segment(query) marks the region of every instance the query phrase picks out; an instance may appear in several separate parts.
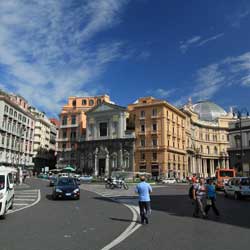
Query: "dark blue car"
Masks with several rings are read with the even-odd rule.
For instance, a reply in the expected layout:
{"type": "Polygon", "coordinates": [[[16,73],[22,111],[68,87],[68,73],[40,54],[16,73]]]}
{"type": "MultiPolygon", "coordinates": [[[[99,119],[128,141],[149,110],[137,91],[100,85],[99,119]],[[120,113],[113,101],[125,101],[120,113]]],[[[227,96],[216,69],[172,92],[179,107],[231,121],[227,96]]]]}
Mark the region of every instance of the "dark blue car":
{"type": "Polygon", "coordinates": [[[70,177],[59,177],[57,180],[53,189],[53,193],[52,196],[54,200],[61,198],[62,199],[80,199],[80,190],[78,185],[75,179],[70,177]]]}

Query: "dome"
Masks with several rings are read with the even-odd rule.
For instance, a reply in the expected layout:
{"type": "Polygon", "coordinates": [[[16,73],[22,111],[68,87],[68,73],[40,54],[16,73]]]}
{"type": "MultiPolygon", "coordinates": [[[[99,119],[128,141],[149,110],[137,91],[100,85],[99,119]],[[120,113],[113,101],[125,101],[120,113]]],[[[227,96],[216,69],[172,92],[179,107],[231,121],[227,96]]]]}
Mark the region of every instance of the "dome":
{"type": "Polygon", "coordinates": [[[199,119],[205,121],[213,121],[222,116],[228,115],[227,114],[227,112],[222,108],[216,104],[212,102],[208,101],[202,101],[197,103],[192,106],[194,112],[198,114],[199,115],[199,119]]]}

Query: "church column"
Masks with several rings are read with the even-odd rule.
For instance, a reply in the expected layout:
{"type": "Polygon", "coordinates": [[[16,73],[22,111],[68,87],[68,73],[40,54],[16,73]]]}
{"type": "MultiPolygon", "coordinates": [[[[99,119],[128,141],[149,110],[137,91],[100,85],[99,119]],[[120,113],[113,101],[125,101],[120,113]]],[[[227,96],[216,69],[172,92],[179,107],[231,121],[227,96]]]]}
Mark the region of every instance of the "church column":
{"type": "Polygon", "coordinates": [[[120,143],[119,158],[119,166],[118,164],[119,170],[121,170],[123,169],[123,152],[122,143],[120,143]]]}
{"type": "Polygon", "coordinates": [[[211,177],[214,177],[215,173],[215,169],[213,168],[215,168],[214,164],[214,160],[212,160],[214,159],[210,160],[210,167],[211,177]]]}
{"type": "Polygon", "coordinates": [[[195,157],[192,157],[192,171],[191,169],[192,173],[191,174],[197,173],[196,167],[197,165],[196,164],[195,157]]]}
{"type": "Polygon", "coordinates": [[[207,169],[207,159],[203,159],[203,176],[206,178],[208,176],[207,169]]]}
{"type": "Polygon", "coordinates": [[[106,154],[105,170],[105,175],[108,176],[110,175],[108,174],[112,174],[108,172],[110,172],[109,169],[110,169],[109,166],[109,154],[106,154]]]}
{"type": "Polygon", "coordinates": [[[95,176],[98,176],[98,157],[96,153],[95,155],[95,167],[94,165],[95,169],[95,176]]]}

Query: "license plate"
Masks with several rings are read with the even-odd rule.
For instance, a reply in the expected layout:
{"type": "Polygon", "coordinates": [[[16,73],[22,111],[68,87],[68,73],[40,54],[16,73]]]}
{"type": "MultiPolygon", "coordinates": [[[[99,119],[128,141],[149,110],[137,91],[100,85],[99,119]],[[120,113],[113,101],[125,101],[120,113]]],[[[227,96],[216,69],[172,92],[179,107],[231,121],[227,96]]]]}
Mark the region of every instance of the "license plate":
{"type": "Polygon", "coordinates": [[[66,196],[71,196],[71,193],[66,193],[66,196]]]}

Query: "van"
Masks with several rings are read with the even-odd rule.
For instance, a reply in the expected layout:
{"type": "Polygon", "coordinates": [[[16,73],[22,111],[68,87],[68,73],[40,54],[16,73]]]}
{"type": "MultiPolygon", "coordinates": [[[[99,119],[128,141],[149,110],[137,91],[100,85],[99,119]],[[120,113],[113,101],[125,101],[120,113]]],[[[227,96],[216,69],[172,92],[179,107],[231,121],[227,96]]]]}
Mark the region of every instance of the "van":
{"type": "Polygon", "coordinates": [[[0,218],[3,219],[4,219],[8,210],[13,208],[14,200],[14,189],[13,172],[15,172],[16,171],[11,168],[5,167],[0,167],[0,218]]]}
{"type": "Polygon", "coordinates": [[[230,179],[228,183],[225,184],[225,188],[224,192],[226,197],[232,196],[233,198],[237,200],[243,198],[250,197],[250,177],[236,177],[231,179],[230,179]]]}

